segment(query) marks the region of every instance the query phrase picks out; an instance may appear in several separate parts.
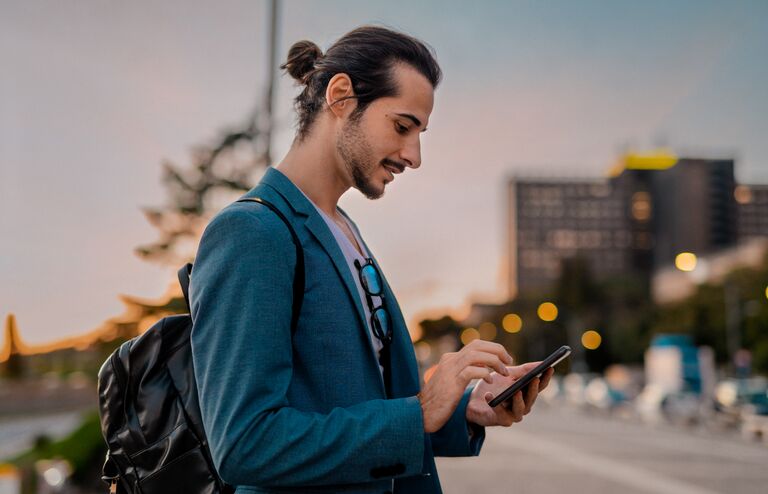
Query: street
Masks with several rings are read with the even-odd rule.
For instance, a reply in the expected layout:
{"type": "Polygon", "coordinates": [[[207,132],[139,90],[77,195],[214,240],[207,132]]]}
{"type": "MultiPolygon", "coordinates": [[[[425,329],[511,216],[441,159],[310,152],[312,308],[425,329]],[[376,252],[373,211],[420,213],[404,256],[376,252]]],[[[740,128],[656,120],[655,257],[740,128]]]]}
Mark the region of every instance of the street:
{"type": "Polygon", "coordinates": [[[537,403],[533,411],[521,423],[508,428],[489,428],[480,458],[437,458],[438,469],[445,494],[473,493],[477,494],[510,493],[518,494],[609,493],[641,494],[645,493],[694,494],[726,493],[733,494],[768,493],[768,445],[745,441],[737,433],[691,430],[664,425],[653,426],[575,409],[564,404],[537,403]]]}

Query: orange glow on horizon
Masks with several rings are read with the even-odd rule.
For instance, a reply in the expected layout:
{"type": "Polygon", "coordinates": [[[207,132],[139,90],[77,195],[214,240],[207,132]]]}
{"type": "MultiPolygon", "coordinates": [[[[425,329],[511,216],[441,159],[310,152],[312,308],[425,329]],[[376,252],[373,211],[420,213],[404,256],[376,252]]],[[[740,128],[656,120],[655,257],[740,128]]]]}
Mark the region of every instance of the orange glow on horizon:
{"type": "MultiPolygon", "coordinates": [[[[181,297],[181,291],[177,283],[172,283],[164,295],[157,299],[151,299],[122,295],[118,295],[126,307],[123,314],[107,319],[94,329],[80,335],[65,338],[42,344],[28,344],[24,342],[17,328],[15,314],[8,314],[5,324],[5,336],[13,329],[15,331],[14,340],[19,354],[25,356],[38,355],[68,349],[84,350],[99,341],[111,341],[118,337],[117,325],[139,322],[139,335],[153,324],[170,313],[159,312],[156,316],[148,317],[137,322],[139,315],[136,304],[141,304],[153,306],[162,306],[168,304],[172,298],[181,297]]],[[[5,362],[11,355],[10,342],[7,337],[0,351],[0,362],[5,362]]]]}

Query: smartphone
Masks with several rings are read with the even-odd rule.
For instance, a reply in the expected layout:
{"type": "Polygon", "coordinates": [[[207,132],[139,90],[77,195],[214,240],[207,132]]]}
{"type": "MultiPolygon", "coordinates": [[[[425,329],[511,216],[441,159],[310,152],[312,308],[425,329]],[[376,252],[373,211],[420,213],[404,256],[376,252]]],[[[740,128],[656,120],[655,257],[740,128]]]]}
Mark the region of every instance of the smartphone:
{"type": "Polygon", "coordinates": [[[497,406],[508,399],[513,397],[514,394],[525,387],[535,378],[540,376],[548,369],[554,366],[569,356],[571,352],[571,348],[567,345],[563,345],[550,355],[536,367],[516,381],[509,387],[489,402],[490,407],[497,406]]]}

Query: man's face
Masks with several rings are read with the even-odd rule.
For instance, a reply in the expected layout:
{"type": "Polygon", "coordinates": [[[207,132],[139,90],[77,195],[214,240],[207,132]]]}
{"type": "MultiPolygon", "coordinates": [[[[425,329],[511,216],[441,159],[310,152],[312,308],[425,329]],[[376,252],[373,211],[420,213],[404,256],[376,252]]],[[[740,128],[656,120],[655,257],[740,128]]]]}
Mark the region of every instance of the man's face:
{"type": "Polygon", "coordinates": [[[378,99],[369,104],[362,114],[348,120],[345,124],[337,140],[336,147],[354,187],[370,199],[379,199],[384,193],[385,185],[395,179],[394,175],[402,172],[406,167],[417,168],[421,165],[420,135],[426,128],[428,119],[432,111],[434,90],[430,82],[416,70],[406,64],[396,64],[393,69],[399,91],[397,96],[378,99]]]}

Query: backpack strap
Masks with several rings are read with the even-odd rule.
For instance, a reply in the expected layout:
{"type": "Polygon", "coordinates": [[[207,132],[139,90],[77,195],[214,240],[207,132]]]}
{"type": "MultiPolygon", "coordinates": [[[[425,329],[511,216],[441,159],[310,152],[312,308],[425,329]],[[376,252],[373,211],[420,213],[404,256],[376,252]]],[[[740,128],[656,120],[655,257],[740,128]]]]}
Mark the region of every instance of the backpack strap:
{"type": "Polygon", "coordinates": [[[189,299],[189,285],[191,273],[193,265],[191,263],[187,263],[178,270],[177,274],[180,285],[182,289],[183,294],[186,306],[188,310],[191,314],[189,299]]]}
{"type": "MultiPolygon", "coordinates": [[[[271,203],[259,197],[252,198],[242,198],[236,202],[256,202],[266,206],[276,213],[288,228],[293,240],[297,254],[296,269],[294,274],[293,293],[293,306],[291,326],[291,333],[294,334],[296,330],[299,316],[302,307],[305,284],[304,254],[303,249],[296,233],[291,224],[281,211],[271,203]]],[[[187,308],[191,313],[188,290],[190,277],[193,267],[192,263],[188,263],[178,270],[178,277],[182,290],[187,308]]]]}
{"type": "Polygon", "coordinates": [[[275,205],[259,197],[241,198],[236,202],[255,202],[266,206],[276,213],[287,227],[292,237],[296,250],[296,269],[294,274],[293,293],[293,308],[291,326],[291,335],[295,333],[297,327],[299,315],[302,307],[305,283],[304,255],[300,240],[288,219],[285,216],[275,205]]]}

